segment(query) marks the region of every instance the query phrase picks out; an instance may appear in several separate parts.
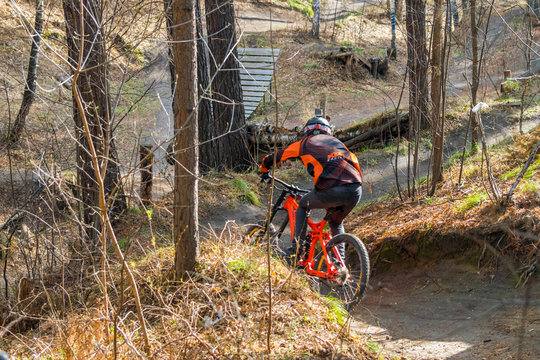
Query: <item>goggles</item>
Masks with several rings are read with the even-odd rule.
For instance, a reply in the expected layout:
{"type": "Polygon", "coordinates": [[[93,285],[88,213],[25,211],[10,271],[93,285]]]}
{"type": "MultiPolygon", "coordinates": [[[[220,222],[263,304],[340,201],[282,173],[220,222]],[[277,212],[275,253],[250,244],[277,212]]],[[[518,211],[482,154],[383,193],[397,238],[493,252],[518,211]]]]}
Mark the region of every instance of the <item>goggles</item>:
{"type": "Polygon", "coordinates": [[[304,133],[306,133],[313,130],[321,130],[331,135],[332,133],[332,131],[330,127],[320,124],[315,124],[311,125],[306,125],[304,128],[304,133]]]}

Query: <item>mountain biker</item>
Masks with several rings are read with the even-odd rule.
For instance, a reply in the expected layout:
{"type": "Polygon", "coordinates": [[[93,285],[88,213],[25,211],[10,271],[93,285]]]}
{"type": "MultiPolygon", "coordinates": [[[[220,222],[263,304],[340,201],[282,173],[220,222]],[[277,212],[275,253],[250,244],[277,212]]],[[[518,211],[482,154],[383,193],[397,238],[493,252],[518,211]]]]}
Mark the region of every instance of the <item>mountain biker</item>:
{"type": "MultiPolygon", "coordinates": [[[[296,221],[293,239],[293,252],[300,258],[307,255],[307,249],[308,244],[306,239],[307,221],[307,212],[311,209],[333,209],[327,213],[327,220],[330,227],[332,236],[344,233],[343,220],[359,202],[362,194],[362,175],[357,158],[343,143],[332,135],[332,130],[327,120],[319,115],[308,120],[303,129],[304,137],[300,140],[277,152],[275,161],[277,165],[285,160],[293,158],[300,158],[309,173],[313,178],[314,188],[297,202],[299,206],[296,212],[296,221]]],[[[274,163],[274,153],[265,157],[260,165],[261,179],[265,180],[269,178],[269,172],[274,163]]],[[[343,257],[344,249],[340,249],[343,257]]]]}

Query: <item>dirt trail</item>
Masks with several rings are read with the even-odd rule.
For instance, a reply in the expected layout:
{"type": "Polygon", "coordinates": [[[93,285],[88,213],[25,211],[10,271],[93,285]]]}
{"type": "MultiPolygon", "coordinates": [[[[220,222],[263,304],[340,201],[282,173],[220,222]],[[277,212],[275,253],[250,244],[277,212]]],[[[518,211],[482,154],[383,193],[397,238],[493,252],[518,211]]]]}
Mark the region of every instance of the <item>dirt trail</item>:
{"type": "Polygon", "coordinates": [[[354,314],[353,328],[368,341],[376,343],[386,355],[402,357],[408,359],[516,359],[522,341],[521,359],[538,359],[540,352],[540,287],[538,281],[532,283],[527,301],[526,288],[514,288],[515,281],[503,271],[487,274],[480,274],[474,265],[458,265],[449,259],[432,267],[412,269],[397,269],[389,273],[373,277],[371,283],[372,287],[354,314]],[[526,317],[523,316],[527,302],[526,317]]]}
{"type": "MultiPolygon", "coordinates": [[[[253,4],[249,2],[243,2],[241,6],[237,6],[236,11],[240,31],[251,32],[263,32],[271,30],[277,30],[290,27],[297,27],[301,24],[308,27],[309,20],[306,16],[298,12],[292,12],[283,7],[271,6],[260,4],[253,4]]],[[[335,19],[341,19],[351,14],[359,11],[368,4],[375,4],[378,0],[356,0],[346,1],[340,0],[327,0],[322,4],[321,17],[321,22],[331,22],[335,19]]]]}

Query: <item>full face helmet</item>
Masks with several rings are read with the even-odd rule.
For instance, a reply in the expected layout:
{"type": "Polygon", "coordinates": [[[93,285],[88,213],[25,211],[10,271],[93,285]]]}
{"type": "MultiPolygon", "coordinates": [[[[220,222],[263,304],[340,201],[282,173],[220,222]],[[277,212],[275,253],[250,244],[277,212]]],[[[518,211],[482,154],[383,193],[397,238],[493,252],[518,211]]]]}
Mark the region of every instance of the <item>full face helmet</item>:
{"type": "Polygon", "coordinates": [[[313,117],[307,121],[307,122],[304,126],[303,130],[305,135],[312,135],[323,134],[332,135],[332,131],[331,127],[329,123],[325,118],[321,117],[313,117]]]}

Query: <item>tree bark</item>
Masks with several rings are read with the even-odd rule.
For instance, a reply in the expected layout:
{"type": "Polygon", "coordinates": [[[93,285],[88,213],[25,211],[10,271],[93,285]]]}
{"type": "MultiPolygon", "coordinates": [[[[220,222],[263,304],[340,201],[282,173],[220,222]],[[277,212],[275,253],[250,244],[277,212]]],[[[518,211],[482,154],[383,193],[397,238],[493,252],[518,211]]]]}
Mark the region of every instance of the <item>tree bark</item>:
{"type": "Polygon", "coordinates": [[[319,37],[320,30],[321,8],[321,1],[319,0],[313,0],[312,5],[313,14],[312,25],[312,36],[318,39],[319,37]]]}
{"type": "Polygon", "coordinates": [[[389,54],[390,58],[395,60],[397,58],[396,39],[396,2],[399,3],[399,0],[390,0],[392,1],[391,6],[391,27],[392,31],[391,42],[391,53],[389,54]]]}
{"type": "Polygon", "coordinates": [[[175,274],[177,280],[181,280],[188,271],[192,271],[197,263],[199,254],[198,207],[198,139],[197,108],[197,51],[195,14],[195,0],[173,0],[172,6],[173,12],[172,20],[175,25],[173,29],[173,54],[177,77],[174,104],[173,108],[175,124],[175,156],[174,201],[173,236],[175,244],[175,274]]]}
{"type": "Polygon", "coordinates": [[[246,137],[244,109],[242,103],[242,92],[236,44],[235,19],[232,1],[228,0],[206,0],[207,22],[207,34],[212,34],[209,39],[209,45],[211,53],[211,61],[210,72],[212,79],[213,110],[217,139],[217,149],[219,156],[219,167],[234,170],[246,170],[252,165],[246,137]]]}
{"type": "MultiPolygon", "coordinates": [[[[470,0],[470,9],[471,35],[472,57],[472,71],[471,94],[471,109],[477,104],[477,92],[479,85],[479,71],[478,50],[478,32],[476,20],[476,0],[470,0]]],[[[470,110],[470,121],[472,125],[472,137],[471,148],[474,153],[478,146],[479,133],[478,125],[475,114],[470,110]]]]}
{"type": "Polygon", "coordinates": [[[427,75],[428,65],[426,49],[425,14],[425,0],[407,0],[406,5],[407,48],[408,58],[407,62],[409,74],[409,117],[410,121],[409,132],[409,143],[414,145],[413,153],[412,176],[412,190],[410,193],[413,198],[415,197],[415,184],[418,173],[418,156],[419,150],[420,130],[428,125],[428,94],[427,75]]]}
{"type": "MultiPolygon", "coordinates": [[[[85,60],[76,84],[80,98],[85,108],[85,114],[100,163],[102,167],[101,172],[104,177],[106,200],[110,203],[109,210],[109,216],[112,220],[126,208],[126,204],[120,177],[120,172],[112,130],[111,121],[107,63],[105,47],[103,36],[102,11],[101,4],[95,0],[82,0],[85,11],[81,20],[80,7],[80,0],[64,0],[63,5],[66,22],[66,32],[68,48],[69,62],[73,69],[77,68],[80,56],[85,60]],[[82,43],[84,53],[79,53],[82,43]],[[80,38],[84,32],[84,39],[80,38]]],[[[78,196],[82,204],[81,219],[84,228],[84,232],[92,245],[97,245],[99,238],[99,234],[102,230],[100,224],[98,183],[89,149],[89,145],[84,131],[82,117],[74,97],[73,115],[77,142],[77,171],[79,186],[78,196]]]]}
{"type": "Polygon", "coordinates": [[[451,0],[452,17],[453,19],[454,28],[457,28],[459,24],[459,13],[458,9],[457,0],[451,0]]]}
{"type": "Polygon", "coordinates": [[[200,144],[199,149],[199,164],[201,172],[206,172],[213,168],[219,167],[219,158],[215,141],[216,132],[212,110],[210,83],[209,62],[207,40],[204,34],[200,4],[200,0],[195,0],[196,10],[196,28],[198,40],[197,41],[197,65],[198,87],[199,104],[198,111],[198,124],[199,140],[200,144]]]}
{"type": "MultiPolygon", "coordinates": [[[[168,38],[171,39],[173,38],[173,22],[172,15],[173,17],[172,10],[172,0],[163,0],[164,6],[164,12],[166,21],[167,33],[168,38]]],[[[173,97],[174,102],[174,95],[176,78],[176,74],[173,57],[172,46],[168,46],[168,60],[169,70],[171,81],[171,93],[173,97]]]]}
{"type": "Polygon", "coordinates": [[[432,131],[432,175],[432,187],[430,191],[430,196],[435,192],[436,184],[441,180],[442,168],[443,142],[443,138],[444,130],[442,126],[441,111],[442,69],[442,57],[441,46],[442,40],[441,36],[443,21],[443,4],[444,0],[435,0],[433,27],[431,59],[431,99],[432,105],[431,109],[432,131]]]}
{"type": "Polygon", "coordinates": [[[396,20],[401,21],[399,22],[403,21],[403,11],[404,5],[403,7],[404,0],[392,0],[395,1],[395,14],[396,20]]]}
{"type": "MultiPolygon", "coordinates": [[[[200,0],[195,0],[196,25],[197,37],[197,65],[198,87],[198,110],[199,158],[199,165],[201,173],[206,173],[211,169],[220,167],[220,161],[217,150],[216,136],[216,132],[212,110],[212,108],[209,67],[208,48],[208,40],[205,36],[203,28],[202,14],[200,4],[200,0]]],[[[169,38],[172,39],[172,7],[171,0],[164,0],[164,4],[169,38]]],[[[169,47],[169,68],[171,75],[171,81],[172,93],[174,94],[176,74],[174,64],[172,52],[172,47],[169,47]]],[[[172,153],[174,140],[169,146],[167,151],[172,153]]],[[[174,160],[169,163],[173,164],[174,160]]]]}
{"type": "Polygon", "coordinates": [[[13,126],[13,128],[9,129],[8,140],[8,146],[14,146],[19,142],[21,135],[26,123],[26,119],[28,115],[35,98],[36,80],[41,37],[43,29],[43,0],[36,0],[34,31],[32,35],[32,41],[27,76],[21,106],[13,126]]]}

